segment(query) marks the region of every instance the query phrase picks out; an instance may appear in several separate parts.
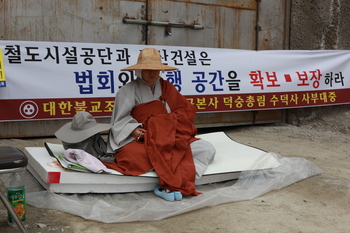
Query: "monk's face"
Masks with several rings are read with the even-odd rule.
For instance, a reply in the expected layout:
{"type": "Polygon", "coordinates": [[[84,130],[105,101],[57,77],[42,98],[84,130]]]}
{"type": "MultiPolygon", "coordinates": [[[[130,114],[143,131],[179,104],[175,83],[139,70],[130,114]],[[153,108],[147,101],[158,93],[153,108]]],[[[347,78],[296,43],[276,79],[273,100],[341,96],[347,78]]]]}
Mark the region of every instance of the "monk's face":
{"type": "Polygon", "coordinates": [[[153,83],[158,80],[160,72],[159,70],[142,70],[142,77],[145,82],[149,83],[153,83]]]}

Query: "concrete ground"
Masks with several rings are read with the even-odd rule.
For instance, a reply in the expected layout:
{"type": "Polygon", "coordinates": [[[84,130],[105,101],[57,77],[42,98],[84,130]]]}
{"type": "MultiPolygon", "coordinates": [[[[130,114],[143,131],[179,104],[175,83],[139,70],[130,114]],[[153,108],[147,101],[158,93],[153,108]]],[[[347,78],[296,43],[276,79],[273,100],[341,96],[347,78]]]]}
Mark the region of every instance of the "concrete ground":
{"type": "MultiPolygon", "coordinates": [[[[222,130],[235,140],[244,144],[254,146],[270,152],[274,152],[285,157],[302,157],[314,163],[322,169],[324,173],[301,181],[279,190],[274,190],[252,200],[228,203],[200,209],[163,220],[147,222],[115,223],[108,224],[88,220],[56,210],[41,209],[28,205],[26,226],[29,232],[43,233],[52,232],[61,232],[72,233],[80,232],[91,233],[114,232],[153,232],[157,233],[164,232],[218,232],[240,232],[245,233],[256,232],[263,233],[272,232],[285,233],[296,232],[319,233],[323,232],[332,233],[345,233],[350,232],[350,158],[349,150],[350,134],[328,131],[315,127],[300,127],[284,124],[274,125],[231,127],[201,130],[204,132],[222,130]]],[[[0,139],[0,145],[11,145],[22,149],[27,146],[42,146],[44,141],[56,143],[56,138],[42,138],[38,139],[0,139]]],[[[0,204],[0,232],[8,233],[21,232],[16,228],[7,226],[6,219],[7,212],[2,204],[0,204]]]]}

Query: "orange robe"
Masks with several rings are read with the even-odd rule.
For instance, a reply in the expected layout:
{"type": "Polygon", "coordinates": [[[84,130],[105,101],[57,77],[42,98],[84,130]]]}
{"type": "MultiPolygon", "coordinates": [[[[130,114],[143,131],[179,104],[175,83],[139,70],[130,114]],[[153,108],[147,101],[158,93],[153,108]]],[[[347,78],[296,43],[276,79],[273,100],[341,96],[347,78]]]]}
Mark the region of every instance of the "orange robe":
{"type": "Polygon", "coordinates": [[[171,109],[171,113],[167,113],[164,103],[156,100],[136,106],[132,111],[132,117],[142,124],[147,131],[144,136],[144,142],[140,141],[130,143],[122,147],[116,155],[116,163],[104,163],[108,167],[114,169],[126,175],[138,175],[143,174],[153,168],[158,175],[160,186],[167,189],[181,191],[183,195],[198,195],[195,188],[195,175],[196,173],[191,150],[190,143],[198,139],[195,138],[197,130],[193,124],[196,110],[175,88],[172,84],[161,79],[162,94],[161,100],[165,100],[171,109]]]}

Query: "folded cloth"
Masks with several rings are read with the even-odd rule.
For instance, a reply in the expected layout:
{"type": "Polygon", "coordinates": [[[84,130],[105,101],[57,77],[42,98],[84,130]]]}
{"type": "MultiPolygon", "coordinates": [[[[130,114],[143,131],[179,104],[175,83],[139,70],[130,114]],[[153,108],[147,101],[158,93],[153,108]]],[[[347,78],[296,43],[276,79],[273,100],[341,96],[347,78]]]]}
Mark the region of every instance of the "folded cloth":
{"type": "Polygon", "coordinates": [[[80,164],[80,165],[85,167],[91,171],[95,173],[109,172],[107,168],[102,162],[92,155],[80,149],[68,149],[64,151],[64,158],[71,162],[80,164]]]}

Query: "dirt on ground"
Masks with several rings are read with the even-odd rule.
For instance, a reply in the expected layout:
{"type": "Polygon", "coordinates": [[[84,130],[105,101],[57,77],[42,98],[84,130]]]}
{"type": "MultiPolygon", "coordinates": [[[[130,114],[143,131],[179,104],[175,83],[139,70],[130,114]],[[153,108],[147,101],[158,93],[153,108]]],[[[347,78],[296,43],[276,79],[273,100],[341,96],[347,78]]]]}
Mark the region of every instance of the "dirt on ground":
{"type": "MultiPolygon", "coordinates": [[[[233,139],[244,144],[260,148],[266,151],[276,153],[284,157],[302,157],[314,163],[325,171],[322,174],[300,181],[282,189],[269,192],[252,200],[228,203],[204,208],[162,220],[146,222],[116,223],[102,223],[84,219],[80,217],[56,210],[42,209],[27,205],[27,220],[25,224],[29,232],[41,233],[54,232],[76,233],[80,232],[91,233],[114,232],[153,232],[157,233],[164,232],[181,232],[186,233],[199,232],[222,233],[226,232],[259,233],[271,232],[284,233],[298,232],[317,233],[325,232],[330,233],[350,233],[350,136],[348,132],[333,131],[328,127],[320,127],[319,123],[311,125],[297,126],[285,124],[276,124],[205,129],[199,130],[204,133],[214,131],[224,131],[233,139]]],[[[60,143],[56,138],[37,138],[33,139],[0,139],[0,146],[8,145],[20,148],[37,146],[42,147],[44,141],[55,143],[60,143]]],[[[0,207],[0,233],[7,233],[21,232],[16,228],[7,226],[6,220],[7,212],[1,202],[0,207]]]]}

